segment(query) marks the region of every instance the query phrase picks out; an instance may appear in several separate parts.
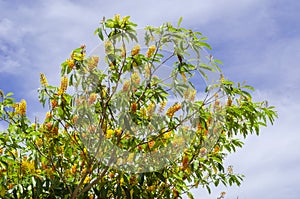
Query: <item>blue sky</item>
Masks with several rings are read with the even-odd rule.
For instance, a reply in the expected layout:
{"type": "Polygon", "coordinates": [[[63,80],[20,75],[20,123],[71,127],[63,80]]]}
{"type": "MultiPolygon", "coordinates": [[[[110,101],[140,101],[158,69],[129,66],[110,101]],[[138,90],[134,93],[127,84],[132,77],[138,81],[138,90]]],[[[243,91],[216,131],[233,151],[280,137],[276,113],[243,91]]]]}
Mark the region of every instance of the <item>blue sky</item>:
{"type": "Polygon", "coordinates": [[[18,99],[24,98],[29,102],[30,116],[41,115],[41,107],[37,102],[36,90],[39,86],[39,73],[44,72],[51,84],[58,84],[59,80],[60,65],[69,55],[72,50],[83,44],[87,44],[87,50],[91,51],[100,41],[92,34],[103,16],[110,17],[117,13],[130,16],[142,28],[147,25],[159,25],[166,21],[176,23],[180,16],[184,17],[182,26],[201,32],[209,38],[208,42],[213,46],[212,55],[224,62],[223,70],[226,76],[235,81],[245,81],[257,89],[253,94],[257,100],[269,99],[269,103],[276,106],[280,117],[273,126],[262,129],[261,137],[251,136],[245,142],[245,147],[229,157],[227,163],[234,165],[234,171],[245,174],[246,178],[241,187],[226,188],[222,187],[214,189],[212,195],[207,195],[204,190],[193,190],[197,198],[216,198],[220,191],[227,191],[226,199],[235,199],[238,195],[240,199],[262,198],[266,199],[299,198],[300,192],[298,186],[300,178],[300,147],[298,143],[300,139],[300,100],[300,68],[299,64],[300,52],[300,2],[296,0],[197,0],[173,1],[159,0],[146,1],[142,0],[92,0],[88,1],[78,0],[55,0],[49,1],[29,0],[25,1],[11,0],[0,0],[0,88],[6,92],[13,91],[18,99]]]}

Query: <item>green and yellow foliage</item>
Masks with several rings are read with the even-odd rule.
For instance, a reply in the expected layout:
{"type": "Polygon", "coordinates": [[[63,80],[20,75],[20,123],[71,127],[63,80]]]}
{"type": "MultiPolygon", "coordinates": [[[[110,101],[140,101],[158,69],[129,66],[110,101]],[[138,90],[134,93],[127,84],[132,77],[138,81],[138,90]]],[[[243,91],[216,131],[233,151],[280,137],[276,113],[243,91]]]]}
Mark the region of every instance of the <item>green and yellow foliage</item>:
{"type": "Polygon", "coordinates": [[[11,93],[0,92],[0,121],[7,121],[8,127],[0,133],[0,198],[177,198],[186,193],[192,199],[191,188],[206,188],[209,192],[211,186],[240,184],[243,176],[235,173],[231,168],[225,168],[224,162],[225,156],[243,145],[239,135],[246,137],[253,133],[259,134],[260,127],[267,125],[268,121],[273,122],[276,115],[274,107],[268,106],[266,102],[254,102],[250,93],[252,87],[233,82],[224,78],[219,67],[220,61],[208,57],[208,63],[199,61],[193,62],[188,60],[192,52],[198,60],[204,48],[210,49],[201,33],[180,27],[180,20],[177,27],[167,23],[157,27],[146,27],[144,31],[144,43],[138,40],[136,26],[129,18],[117,15],[112,19],[103,19],[101,25],[95,32],[103,43],[105,57],[86,56],[86,47],[82,46],[72,52],[70,57],[61,65],[61,82],[59,86],[50,85],[43,73],[40,77],[39,101],[48,109],[44,122],[31,121],[27,116],[26,101],[16,102],[11,93]],[[198,85],[202,82],[197,79],[197,74],[205,79],[208,71],[221,74],[219,79],[201,91],[198,85]],[[169,78],[167,82],[155,72],[167,62],[172,62],[169,78]],[[167,47],[169,55],[163,52],[167,47]],[[136,44],[130,47],[129,42],[136,44]]]}

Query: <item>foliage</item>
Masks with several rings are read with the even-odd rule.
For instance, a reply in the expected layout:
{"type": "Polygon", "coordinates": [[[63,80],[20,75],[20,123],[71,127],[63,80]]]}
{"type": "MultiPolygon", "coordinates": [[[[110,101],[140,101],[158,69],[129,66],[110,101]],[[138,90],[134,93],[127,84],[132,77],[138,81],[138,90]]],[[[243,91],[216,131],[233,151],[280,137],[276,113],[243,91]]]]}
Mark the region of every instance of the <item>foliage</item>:
{"type": "Polygon", "coordinates": [[[101,26],[94,31],[104,43],[105,57],[90,56],[86,58],[85,46],[75,49],[61,67],[61,83],[58,87],[49,85],[45,76],[41,73],[41,87],[39,91],[40,102],[49,109],[43,123],[31,122],[26,114],[26,101],[16,102],[11,93],[5,94],[1,91],[0,96],[0,121],[6,121],[9,127],[0,133],[0,197],[7,198],[176,198],[185,193],[191,198],[190,188],[205,187],[209,192],[211,186],[240,184],[243,176],[233,172],[232,167],[225,168],[224,161],[227,154],[235,151],[244,145],[238,135],[248,136],[253,133],[259,134],[260,126],[266,126],[268,121],[273,122],[276,115],[272,106],[268,106],[266,102],[253,102],[251,94],[252,87],[225,79],[218,66],[221,62],[209,56],[206,63],[199,58],[204,48],[210,49],[201,33],[180,27],[180,20],[176,28],[167,22],[158,28],[148,27],[144,30],[145,44],[139,43],[134,24],[126,17],[116,16],[112,19],[103,19],[101,26]],[[209,72],[221,73],[220,78],[200,92],[198,77],[207,78],[209,72]],[[168,61],[173,63],[168,81],[164,81],[155,72],[168,61]],[[129,42],[138,43],[132,48],[128,50],[129,42]],[[102,59],[107,66],[97,67],[102,59]],[[140,46],[146,46],[146,53],[140,46]],[[163,52],[167,47],[169,54],[163,52]],[[175,97],[178,101],[171,101],[175,97]]]}

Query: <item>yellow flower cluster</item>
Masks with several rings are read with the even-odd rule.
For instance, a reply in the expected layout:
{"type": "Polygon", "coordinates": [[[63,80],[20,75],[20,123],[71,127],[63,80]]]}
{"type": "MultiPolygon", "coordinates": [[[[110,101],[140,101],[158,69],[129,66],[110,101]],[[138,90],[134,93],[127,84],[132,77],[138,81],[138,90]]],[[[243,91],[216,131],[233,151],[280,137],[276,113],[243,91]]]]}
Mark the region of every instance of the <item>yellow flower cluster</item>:
{"type": "Polygon", "coordinates": [[[115,22],[116,21],[120,21],[120,14],[115,14],[114,17],[115,22]]]}
{"type": "Polygon", "coordinates": [[[35,170],[34,161],[27,161],[26,159],[22,161],[21,165],[22,171],[26,172],[24,171],[26,171],[30,173],[34,173],[35,170]]]}
{"type": "Polygon", "coordinates": [[[163,101],[160,103],[159,112],[163,112],[166,105],[166,101],[163,101]]]}
{"type": "Polygon", "coordinates": [[[83,60],[84,59],[86,54],[85,55],[84,51],[78,52],[73,51],[71,55],[71,60],[83,60]]]}
{"type": "Polygon", "coordinates": [[[67,59],[66,61],[69,67],[69,68],[73,69],[74,65],[75,67],[75,63],[74,59],[67,59]]]}
{"type": "Polygon", "coordinates": [[[182,159],[182,169],[184,170],[188,167],[189,163],[189,159],[187,155],[184,155],[182,159]]]}
{"type": "Polygon", "coordinates": [[[131,105],[131,110],[134,114],[136,112],[137,108],[137,103],[133,102],[131,105]]]}
{"type": "Polygon", "coordinates": [[[90,182],[91,181],[91,177],[87,176],[86,177],[84,180],[83,184],[86,184],[90,182]]]}
{"type": "Polygon", "coordinates": [[[109,128],[106,132],[106,138],[108,138],[108,139],[112,137],[114,134],[114,130],[110,129],[109,128]]]}
{"type": "Polygon", "coordinates": [[[174,131],[166,131],[168,132],[164,132],[163,137],[164,139],[168,139],[172,136],[173,132],[174,131]]]}
{"type": "Polygon", "coordinates": [[[57,100],[53,99],[51,101],[51,105],[52,109],[56,108],[58,104],[57,100]]]}
{"type": "Polygon", "coordinates": [[[138,45],[134,46],[134,47],[131,52],[131,55],[134,56],[138,54],[139,54],[140,50],[140,46],[138,45]]]}
{"type": "Polygon", "coordinates": [[[195,98],[197,91],[194,89],[189,88],[185,90],[184,94],[184,98],[190,101],[194,101],[195,99],[195,98]]]}
{"type": "Polygon", "coordinates": [[[152,116],[155,110],[156,106],[153,102],[150,102],[148,106],[147,107],[147,112],[149,116],[152,116]]]}
{"type": "Polygon", "coordinates": [[[150,149],[153,148],[154,144],[155,146],[155,142],[156,141],[152,140],[148,142],[148,146],[150,149]]]}
{"type": "Polygon", "coordinates": [[[19,105],[19,111],[20,115],[25,115],[26,113],[26,101],[23,99],[22,99],[19,105]]]}
{"type": "Polygon", "coordinates": [[[229,96],[227,102],[227,106],[231,106],[232,104],[232,100],[229,96]]]}
{"type": "Polygon", "coordinates": [[[65,76],[61,78],[60,89],[59,87],[58,95],[62,95],[67,90],[68,84],[68,77],[65,76]]]}
{"type": "Polygon", "coordinates": [[[181,104],[177,103],[175,104],[167,110],[166,115],[170,118],[172,118],[175,112],[176,112],[181,109],[181,104]]]}
{"type": "Polygon", "coordinates": [[[137,85],[138,84],[140,84],[140,80],[141,80],[139,73],[135,72],[131,75],[131,80],[133,83],[137,85]]]}
{"type": "Polygon", "coordinates": [[[106,41],[105,44],[105,50],[106,54],[111,54],[113,50],[113,45],[111,41],[106,41]]]}
{"type": "Polygon", "coordinates": [[[96,100],[97,98],[97,94],[95,93],[91,93],[89,97],[88,102],[89,105],[93,104],[96,100]]]}
{"type": "Polygon", "coordinates": [[[140,109],[140,112],[143,117],[147,117],[147,111],[144,107],[140,109]]]}
{"type": "Polygon", "coordinates": [[[149,78],[151,74],[151,64],[149,63],[147,63],[144,69],[144,73],[146,78],[149,78]]]}
{"type": "Polygon", "coordinates": [[[207,149],[204,147],[203,146],[200,150],[200,152],[203,156],[204,155],[207,153],[207,149]]]}
{"type": "Polygon", "coordinates": [[[15,112],[20,115],[23,116],[26,114],[26,106],[27,108],[26,102],[23,98],[20,103],[15,105],[14,109],[15,107],[15,112]]]}
{"type": "Polygon", "coordinates": [[[127,161],[128,163],[132,163],[134,159],[135,155],[134,153],[130,153],[128,156],[127,161]]]}
{"type": "Polygon", "coordinates": [[[112,129],[107,129],[106,132],[106,138],[112,138],[112,136],[117,135],[115,136],[120,136],[122,132],[122,128],[119,128],[114,130],[112,129]]]}
{"type": "Polygon", "coordinates": [[[42,73],[40,73],[40,84],[45,87],[48,86],[48,82],[44,74],[42,73]]]}
{"type": "Polygon", "coordinates": [[[46,112],[46,120],[52,118],[52,116],[51,112],[46,112]]]}
{"type": "Polygon", "coordinates": [[[71,173],[74,175],[77,171],[77,164],[74,164],[71,169],[71,173]]]}
{"type": "Polygon", "coordinates": [[[153,45],[149,47],[147,53],[146,54],[147,58],[150,58],[152,56],[156,49],[156,47],[157,46],[153,45]]]}
{"type": "Polygon", "coordinates": [[[92,56],[89,58],[88,59],[87,65],[89,70],[91,71],[97,67],[99,61],[99,57],[97,56],[92,56]]]}
{"type": "Polygon", "coordinates": [[[123,85],[122,91],[123,90],[125,92],[129,90],[130,85],[130,81],[128,80],[126,80],[123,85]]]}

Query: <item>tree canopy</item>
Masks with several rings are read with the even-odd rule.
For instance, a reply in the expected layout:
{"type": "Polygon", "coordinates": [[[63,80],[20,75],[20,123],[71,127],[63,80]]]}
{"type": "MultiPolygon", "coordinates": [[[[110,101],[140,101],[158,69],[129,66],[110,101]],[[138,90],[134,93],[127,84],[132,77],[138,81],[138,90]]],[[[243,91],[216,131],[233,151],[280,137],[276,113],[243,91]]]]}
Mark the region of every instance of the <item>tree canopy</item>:
{"type": "Polygon", "coordinates": [[[0,89],[0,121],[6,121],[9,127],[0,133],[0,197],[6,198],[179,198],[185,193],[192,199],[191,188],[205,188],[210,192],[211,186],[240,184],[244,176],[234,172],[231,166],[225,168],[224,161],[228,154],[243,146],[240,134],[245,138],[252,133],[259,135],[260,127],[272,123],[277,115],[273,106],[269,106],[266,101],[258,102],[253,101],[251,93],[254,89],[250,86],[228,80],[221,70],[222,63],[206,52],[211,49],[203,34],[180,27],[181,18],[176,26],[166,23],[158,27],[148,27],[138,30],[135,23],[131,22],[129,16],[121,17],[117,14],[111,19],[103,19],[94,33],[100,38],[99,46],[87,56],[84,45],[72,51],[71,55],[61,66],[61,82],[59,86],[49,85],[46,77],[42,72],[40,78],[41,86],[38,92],[39,100],[48,111],[43,122],[32,121],[27,117],[26,100],[16,101],[11,93],[4,94],[0,89]]]}

